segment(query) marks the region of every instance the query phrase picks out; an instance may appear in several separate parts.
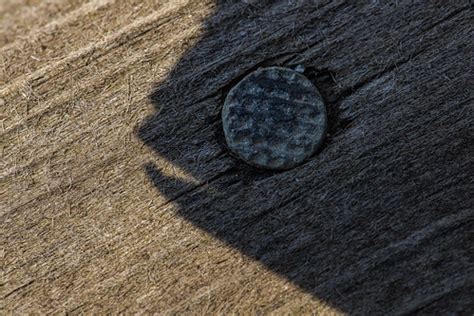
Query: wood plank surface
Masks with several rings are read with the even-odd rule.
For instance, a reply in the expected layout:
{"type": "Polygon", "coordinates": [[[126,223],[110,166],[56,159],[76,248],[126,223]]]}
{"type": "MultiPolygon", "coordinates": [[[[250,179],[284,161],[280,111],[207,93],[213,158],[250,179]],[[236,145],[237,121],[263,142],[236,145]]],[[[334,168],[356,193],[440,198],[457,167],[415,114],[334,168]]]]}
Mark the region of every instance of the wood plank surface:
{"type": "Polygon", "coordinates": [[[1,309],[14,313],[208,313],[435,314],[473,314],[474,272],[472,238],[474,198],[473,13],[470,1],[374,1],[366,3],[346,1],[128,0],[51,1],[0,1],[0,158],[1,309]],[[253,169],[229,155],[223,141],[220,114],[224,98],[231,87],[252,70],[273,65],[288,67],[305,66],[305,75],[313,81],[326,99],[329,115],[329,135],[323,148],[304,164],[286,172],[269,172],[253,169]]]}

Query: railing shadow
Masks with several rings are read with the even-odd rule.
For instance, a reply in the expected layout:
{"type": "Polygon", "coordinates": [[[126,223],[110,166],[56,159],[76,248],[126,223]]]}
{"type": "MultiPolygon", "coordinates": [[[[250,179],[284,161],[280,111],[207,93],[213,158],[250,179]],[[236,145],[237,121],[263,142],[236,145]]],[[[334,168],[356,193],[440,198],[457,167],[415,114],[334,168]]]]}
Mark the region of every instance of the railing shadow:
{"type": "MultiPolygon", "coordinates": [[[[382,223],[374,230],[370,219],[357,215],[363,204],[376,214],[381,204],[377,201],[365,201],[354,208],[349,204],[358,199],[357,193],[350,197],[337,199],[327,195],[337,193],[341,170],[319,170],[314,160],[301,167],[284,172],[270,172],[253,169],[233,158],[228,152],[223,141],[220,118],[220,110],[226,93],[231,86],[256,66],[238,68],[237,60],[226,60],[226,44],[240,42],[246,47],[268,35],[256,33],[261,25],[275,24],[276,33],[282,26],[277,17],[265,16],[268,9],[289,1],[218,1],[215,13],[205,21],[203,38],[183,56],[165,81],[149,97],[157,112],[139,128],[139,137],[160,156],[190,175],[201,184],[197,188],[192,184],[167,175],[157,166],[150,164],[144,166],[144,170],[159,192],[178,205],[178,215],[261,263],[306,291],[344,312],[383,311],[382,306],[404,291],[404,285],[396,281],[377,287],[369,279],[358,285],[352,282],[369,277],[351,278],[356,274],[368,273],[372,261],[362,259],[369,254],[364,250],[383,234],[382,223]],[[313,172],[321,172],[321,180],[304,176],[313,172]]],[[[266,56],[248,55],[242,48],[241,63],[251,65],[246,58],[255,58],[258,66],[273,65],[294,66],[286,63],[295,51],[285,43],[268,42],[271,49],[257,50],[266,56]]],[[[330,105],[335,102],[331,77],[325,70],[308,69],[307,75],[318,85],[330,106],[330,135],[347,124],[338,118],[337,109],[330,105]]],[[[291,9],[286,8],[292,15],[306,17],[309,9],[306,5],[295,6],[291,9]]],[[[317,29],[320,19],[316,18],[302,28],[317,29]]],[[[309,0],[314,11],[328,4],[309,0]]]]}

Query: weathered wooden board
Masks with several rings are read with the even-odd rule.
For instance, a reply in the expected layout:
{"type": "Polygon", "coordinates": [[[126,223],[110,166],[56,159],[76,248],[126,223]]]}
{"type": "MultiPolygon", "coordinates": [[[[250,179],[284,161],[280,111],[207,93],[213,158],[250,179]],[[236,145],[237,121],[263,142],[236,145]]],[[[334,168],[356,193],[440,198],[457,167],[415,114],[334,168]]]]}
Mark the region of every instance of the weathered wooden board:
{"type": "Polygon", "coordinates": [[[473,15],[470,2],[418,2],[408,1],[360,3],[341,1],[216,1],[61,0],[48,2],[28,1],[21,5],[10,0],[0,3],[0,52],[1,160],[0,221],[2,244],[2,308],[10,312],[158,312],[162,313],[207,312],[295,312],[380,314],[473,312],[474,267],[472,263],[472,235],[474,192],[473,15]],[[318,86],[327,101],[330,118],[330,134],[322,150],[300,167],[284,172],[265,172],[253,169],[230,156],[223,142],[219,116],[225,95],[243,76],[259,67],[274,65],[292,67],[304,64],[307,76],[318,86]]]}

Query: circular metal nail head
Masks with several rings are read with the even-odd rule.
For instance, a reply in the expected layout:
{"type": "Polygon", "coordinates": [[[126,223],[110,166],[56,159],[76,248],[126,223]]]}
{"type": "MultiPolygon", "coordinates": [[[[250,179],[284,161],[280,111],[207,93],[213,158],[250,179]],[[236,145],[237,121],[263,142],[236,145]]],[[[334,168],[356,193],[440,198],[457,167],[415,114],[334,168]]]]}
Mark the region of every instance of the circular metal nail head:
{"type": "Polygon", "coordinates": [[[257,167],[266,169],[283,170],[292,168],[300,164],[314,153],[322,144],[326,135],[327,123],[327,114],[324,102],[316,87],[302,74],[290,69],[278,67],[260,69],[248,75],[229,92],[222,111],[223,128],[226,141],[229,149],[247,163],[257,167]]]}

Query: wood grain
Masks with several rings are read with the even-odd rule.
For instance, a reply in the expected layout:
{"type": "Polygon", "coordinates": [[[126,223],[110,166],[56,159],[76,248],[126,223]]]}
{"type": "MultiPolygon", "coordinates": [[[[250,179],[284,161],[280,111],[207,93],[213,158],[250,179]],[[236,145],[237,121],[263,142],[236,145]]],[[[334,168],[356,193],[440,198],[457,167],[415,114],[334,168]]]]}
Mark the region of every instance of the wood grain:
{"type": "Polygon", "coordinates": [[[410,1],[363,4],[340,1],[98,1],[50,1],[54,8],[39,1],[26,1],[21,6],[10,1],[0,3],[0,57],[1,159],[0,172],[1,290],[3,311],[15,313],[226,313],[421,314],[473,314],[474,267],[472,263],[473,183],[473,48],[472,9],[468,1],[418,3],[410,1]],[[263,66],[294,67],[302,63],[307,74],[328,102],[330,134],[323,148],[305,164],[289,171],[274,173],[258,171],[231,157],[223,143],[220,116],[223,101],[230,88],[248,73],[263,66]]]}

